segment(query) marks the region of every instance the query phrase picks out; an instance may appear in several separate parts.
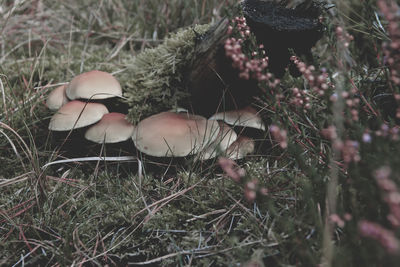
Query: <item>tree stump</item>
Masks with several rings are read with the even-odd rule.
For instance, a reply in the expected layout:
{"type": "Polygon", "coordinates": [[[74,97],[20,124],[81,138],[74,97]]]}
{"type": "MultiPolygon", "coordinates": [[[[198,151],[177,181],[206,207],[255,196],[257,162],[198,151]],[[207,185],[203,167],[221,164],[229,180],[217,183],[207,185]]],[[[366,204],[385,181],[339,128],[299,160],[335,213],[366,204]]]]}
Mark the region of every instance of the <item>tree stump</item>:
{"type": "MultiPolygon", "coordinates": [[[[225,18],[213,26],[203,35],[198,36],[193,60],[184,77],[184,81],[191,97],[190,108],[197,114],[208,116],[219,110],[226,110],[239,108],[248,105],[253,101],[253,97],[259,93],[258,82],[253,79],[239,79],[239,71],[232,67],[232,61],[225,56],[224,43],[229,36],[228,30],[229,20],[225,18]]],[[[246,18],[248,24],[258,43],[264,45],[266,54],[269,58],[269,70],[277,77],[282,77],[290,61],[290,48],[298,55],[311,55],[310,49],[322,36],[322,25],[318,19],[322,12],[321,7],[314,3],[300,5],[293,9],[270,1],[252,0],[245,0],[240,5],[241,12],[246,18]]]]}

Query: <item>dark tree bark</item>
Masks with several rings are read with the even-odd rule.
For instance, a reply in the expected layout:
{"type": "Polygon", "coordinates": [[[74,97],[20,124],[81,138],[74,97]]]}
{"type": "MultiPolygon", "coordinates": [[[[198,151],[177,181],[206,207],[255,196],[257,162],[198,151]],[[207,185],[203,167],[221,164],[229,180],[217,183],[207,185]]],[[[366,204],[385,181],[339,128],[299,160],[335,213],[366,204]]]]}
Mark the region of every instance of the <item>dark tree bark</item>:
{"type": "Polygon", "coordinates": [[[219,109],[225,110],[234,109],[250,103],[252,97],[258,90],[257,81],[240,79],[238,70],[234,69],[230,60],[226,57],[223,45],[228,36],[227,32],[228,20],[224,19],[212,27],[208,33],[200,38],[197,45],[194,60],[186,79],[187,83],[187,87],[191,95],[192,101],[191,100],[193,111],[197,114],[201,114],[207,116],[211,115],[219,109]]]}
{"type": "MultiPolygon", "coordinates": [[[[260,92],[255,80],[240,79],[238,70],[234,69],[230,60],[225,55],[223,44],[229,36],[227,30],[229,23],[228,19],[223,19],[212,27],[206,34],[198,37],[197,44],[192,64],[185,76],[185,82],[191,97],[191,110],[197,114],[208,116],[219,110],[226,110],[239,108],[251,103],[254,96],[260,92]]],[[[269,71],[279,77],[283,76],[290,59],[289,49],[293,49],[298,55],[310,55],[311,48],[322,35],[322,26],[318,19],[321,13],[320,7],[313,3],[309,6],[301,5],[294,9],[289,9],[273,2],[257,0],[246,0],[240,6],[251,30],[256,36],[258,43],[264,44],[266,52],[269,57],[269,71]]]]}
{"type": "Polygon", "coordinates": [[[246,0],[243,5],[243,9],[247,22],[250,27],[252,32],[256,35],[258,42],[264,44],[266,52],[269,57],[269,70],[278,77],[282,77],[285,72],[285,68],[288,66],[290,57],[289,49],[292,49],[299,56],[305,56],[311,59],[311,49],[322,36],[323,30],[323,26],[318,19],[321,14],[321,7],[312,2],[300,5],[293,9],[289,9],[271,2],[267,2],[259,0],[246,0]]]}

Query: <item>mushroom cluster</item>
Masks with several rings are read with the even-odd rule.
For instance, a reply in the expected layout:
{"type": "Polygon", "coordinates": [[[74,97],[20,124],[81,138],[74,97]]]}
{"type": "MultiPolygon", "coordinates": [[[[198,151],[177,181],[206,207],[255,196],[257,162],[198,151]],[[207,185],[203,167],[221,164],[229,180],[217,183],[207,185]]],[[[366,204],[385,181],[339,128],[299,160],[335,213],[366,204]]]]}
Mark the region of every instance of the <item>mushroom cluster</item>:
{"type": "Polygon", "coordinates": [[[76,129],[90,126],[85,133],[85,138],[96,143],[113,143],[128,140],[132,135],[134,128],[125,118],[125,114],[115,113],[110,113],[106,106],[101,103],[93,102],[93,100],[98,100],[122,96],[122,89],[117,79],[108,73],[96,70],[93,70],[79,75],[73,78],[71,82],[65,85],[58,87],[49,94],[46,103],[50,110],[57,110],[56,114],[53,115],[50,121],[49,130],[56,131],[70,131],[76,129]]]}
{"type": "Polygon", "coordinates": [[[95,70],[77,75],[70,83],[56,88],[49,94],[46,103],[50,110],[57,110],[50,120],[49,129],[53,131],[69,131],[79,128],[87,127],[85,134],[86,139],[96,143],[116,143],[125,141],[131,138],[138,150],[148,155],[158,157],[181,157],[197,154],[199,159],[206,160],[221,155],[234,159],[240,159],[254,151],[255,144],[253,139],[237,134],[232,127],[238,126],[243,127],[249,127],[265,131],[265,126],[254,108],[248,107],[238,110],[218,113],[207,119],[201,116],[190,114],[185,110],[163,112],[151,116],[134,125],[127,121],[125,114],[113,112],[110,113],[106,106],[98,101],[108,98],[122,96],[122,90],[118,81],[111,74],[95,70]]]}

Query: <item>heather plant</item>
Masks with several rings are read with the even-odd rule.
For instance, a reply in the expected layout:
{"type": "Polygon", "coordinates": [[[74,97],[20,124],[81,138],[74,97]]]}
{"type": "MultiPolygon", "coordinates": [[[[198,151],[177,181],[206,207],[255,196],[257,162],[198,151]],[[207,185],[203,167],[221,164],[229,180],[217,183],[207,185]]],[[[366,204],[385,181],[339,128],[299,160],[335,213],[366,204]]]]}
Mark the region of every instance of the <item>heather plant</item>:
{"type": "MultiPolygon", "coordinates": [[[[288,49],[287,68],[278,76],[273,74],[267,45],[261,44],[247,24],[244,14],[237,13],[237,1],[192,0],[156,1],[68,1],[2,1],[0,7],[0,63],[0,265],[73,265],[224,266],[396,266],[400,259],[400,168],[398,154],[400,143],[398,122],[400,111],[399,58],[400,18],[399,7],[394,0],[340,1],[320,1],[323,36],[307,54],[296,53],[296,49],[288,49]],[[176,159],[156,159],[142,155],[129,144],[119,146],[95,145],[83,140],[80,132],[64,136],[47,132],[50,114],[44,104],[45,96],[52,89],[84,71],[99,69],[113,73],[123,86],[130,109],[130,120],[136,121],[151,114],[174,107],[188,95],[181,83],[182,74],[197,38],[224,15],[229,15],[228,37],[223,45],[225,55],[242,79],[255,79],[258,89],[252,103],[264,118],[268,131],[257,143],[256,152],[237,162],[224,158],[202,162],[195,157],[176,159]],[[119,160],[108,161],[111,155],[119,160]]],[[[306,7],[311,1],[281,1],[282,7],[306,7]]]]}

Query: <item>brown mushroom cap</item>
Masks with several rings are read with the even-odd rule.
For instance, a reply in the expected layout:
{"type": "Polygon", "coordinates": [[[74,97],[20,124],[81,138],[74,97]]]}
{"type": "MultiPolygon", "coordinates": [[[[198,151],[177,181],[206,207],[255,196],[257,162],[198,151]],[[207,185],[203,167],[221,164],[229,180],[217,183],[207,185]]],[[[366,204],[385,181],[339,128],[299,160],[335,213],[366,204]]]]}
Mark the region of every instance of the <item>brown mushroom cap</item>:
{"type": "Polygon", "coordinates": [[[138,150],[146,154],[157,157],[170,156],[180,157],[196,153],[201,150],[216,139],[219,131],[219,124],[215,121],[209,121],[205,118],[200,116],[183,113],[163,112],[149,117],[138,123],[134,131],[132,138],[138,150]]]}
{"type": "Polygon", "coordinates": [[[232,143],[228,149],[227,148],[226,155],[231,159],[236,160],[244,158],[247,155],[253,153],[255,148],[255,144],[254,140],[248,137],[244,136],[239,136],[236,141],[232,143]]]}
{"type": "Polygon", "coordinates": [[[83,73],[75,77],[69,84],[66,90],[66,94],[69,99],[104,99],[114,97],[122,96],[122,90],[120,85],[116,78],[109,73],[96,70],[83,73]]]}
{"type": "Polygon", "coordinates": [[[58,87],[51,91],[51,92],[48,96],[46,101],[46,105],[50,110],[55,111],[62,107],[65,104],[69,102],[69,100],[66,95],[66,88],[68,85],[69,84],[65,84],[58,87]]]}
{"type": "Polygon", "coordinates": [[[126,114],[116,113],[108,113],[103,116],[99,122],[92,126],[86,131],[85,136],[86,139],[97,143],[115,143],[124,141],[129,139],[132,135],[134,130],[134,126],[125,119],[126,114]]]}
{"type": "Polygon", "coordinates": [[[221,120],[229,124],[234,126],[238,126],[254,128],[259,129],[265,131],[265,126],[261,118],[253,107],[249,106],[242,109],[223,112],[220,112],[213,115],[210,119],[211,120],[221,120]]]}
{"type": "Polygon", "coordinates": [[[236,140],[238,136],[237,135],[235,131],[228,125],[222,122],[219,122],[220,130],[216,139],[200,153],[200,158],[201,160],[205,160],[213,158],[217,156],[217,152],[220,151],[224,153],[236,140]]]}
{"type": "Polygon", "coordinates": [[[104,114],[108,113],[107,108],[103,104],[95,103],[86,103],[78,100],[74,100],[62,106],[51,118],[49,126],[49,130],[56,131],[66,131],[87,126],[95,123],[101,119],[104,114]]]}

